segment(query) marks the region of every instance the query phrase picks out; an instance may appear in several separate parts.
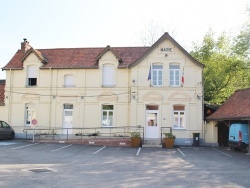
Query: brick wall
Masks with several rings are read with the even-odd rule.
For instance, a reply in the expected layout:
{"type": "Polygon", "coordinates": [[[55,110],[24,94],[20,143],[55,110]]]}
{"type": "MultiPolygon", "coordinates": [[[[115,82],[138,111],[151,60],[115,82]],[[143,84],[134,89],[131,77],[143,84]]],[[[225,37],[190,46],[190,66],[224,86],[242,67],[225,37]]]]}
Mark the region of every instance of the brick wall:
{"type": "Polygon", "coordinates": [[[5,88],[5,80],[0,80],[0,106],[4,105],[4,100],[5,96],[4,98],[5,88]]]}

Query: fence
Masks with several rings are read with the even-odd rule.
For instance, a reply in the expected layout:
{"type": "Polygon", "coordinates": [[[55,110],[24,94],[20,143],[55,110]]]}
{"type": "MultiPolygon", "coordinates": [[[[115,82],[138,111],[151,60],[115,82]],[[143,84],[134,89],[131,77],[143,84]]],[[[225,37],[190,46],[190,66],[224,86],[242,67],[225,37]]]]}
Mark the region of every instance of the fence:
{"type": "Polygon", "coordinates": [[[165,133],[172,133],[172,127],[161,127],[161,143],[163,139],[165,133]]]}
{"type": "Polygon", "coordinates": [[[132,132],[136,132],[140,133],[140,135],[143,141],[144,141],[144,128],[140,126],[126,126],[122,127],[105,127],[85,128],[33,128],[24,128],[23,131],[26,135],[26,139],[33,137],[33,133],[36,139],[53,139],[51,140],[60,139],[85,139],[90,137],[93,138],[119,138],[117,137],[123,138],[130,137],[130,133],[132,132]]]}

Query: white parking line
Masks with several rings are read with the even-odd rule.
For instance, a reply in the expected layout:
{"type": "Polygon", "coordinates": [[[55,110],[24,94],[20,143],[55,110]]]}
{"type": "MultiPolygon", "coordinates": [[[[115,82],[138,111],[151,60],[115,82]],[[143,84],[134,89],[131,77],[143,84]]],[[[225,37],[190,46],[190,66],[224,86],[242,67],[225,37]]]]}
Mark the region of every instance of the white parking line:
{"type": "Polygon", "coordinates": [[[12,148],[10,149],[21,149],[22,148],[31,146],[39,144],[40,143],[34,143],[36,144],[31,144],[23,146],[12,148]]]}
{"type": "Polygon", "coordinates": [[[97,153],[107,147],[105,145],[104,147],[100,149],[93,153],[93,154],[97,154],[97,153]]]}
{"type": "Polygon", "coordinates": [[[180,153],[184,156],[186,155],[178,148],[177,148],[180,153]]]}
{"type": "Polygon", "coordinates": [[[233,157],[232,156],[225,153],[219,150],[212,148],[212,149],[225,155],[229,157],[233,157]]]}
{"type": "Polygon", "coordinates": [[[2,146],[6,146],[16,144],[18,143],[10,142],[0,142],[1,147],[2,146]]]}
{"type": "Polygon", "coordinates": [[[140,152],[141,148],[140,146],[139,148],[136,155],[138,156],[140,152]]]}
{"type": "Polygon", "coordinates": [[[69,147],[73,144],[71,144],[66,146],[53,150],[50,151],[52,152],[57,151],[67,147],[69,147]]]}

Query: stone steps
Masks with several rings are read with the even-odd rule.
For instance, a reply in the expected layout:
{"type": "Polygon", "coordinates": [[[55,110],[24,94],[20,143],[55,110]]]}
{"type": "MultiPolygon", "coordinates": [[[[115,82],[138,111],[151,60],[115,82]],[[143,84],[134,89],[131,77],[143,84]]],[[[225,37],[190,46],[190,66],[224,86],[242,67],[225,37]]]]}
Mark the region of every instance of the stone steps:
{"type": "Polygon", "coordinates": [[[155,147],[159,148],[160,147],[161,148],[162,147],[161,140],[162,139],[144,139],[144,145],[143,143],[142,147],[155,147]]]}

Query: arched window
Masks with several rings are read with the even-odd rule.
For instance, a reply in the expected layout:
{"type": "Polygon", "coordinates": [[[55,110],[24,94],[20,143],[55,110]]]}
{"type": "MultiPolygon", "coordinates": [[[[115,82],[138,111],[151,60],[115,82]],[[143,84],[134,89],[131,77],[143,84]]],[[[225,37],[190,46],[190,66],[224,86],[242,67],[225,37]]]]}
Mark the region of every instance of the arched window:
{"type": "Polygon", "coordinates": [[[104,65],[103,64],[102,77],[102,85],[105,87],[114,87],[115,83],[115,72],[114,65],[108,64],[104,65]]]}
{"type": "Polygon", "coordinates": [[[30,65],[32,66],[28,66],[27,69],[27,86],[36,86],[37,84],[38,71],[38,67],[36,66],[30,65]]]}
{"type": "Polygon", "coordinates": [[[69,74],[70,75],[65,75],[64,78],[64,87],[75,87],[74,78],[74,76],[69,74]]]}

